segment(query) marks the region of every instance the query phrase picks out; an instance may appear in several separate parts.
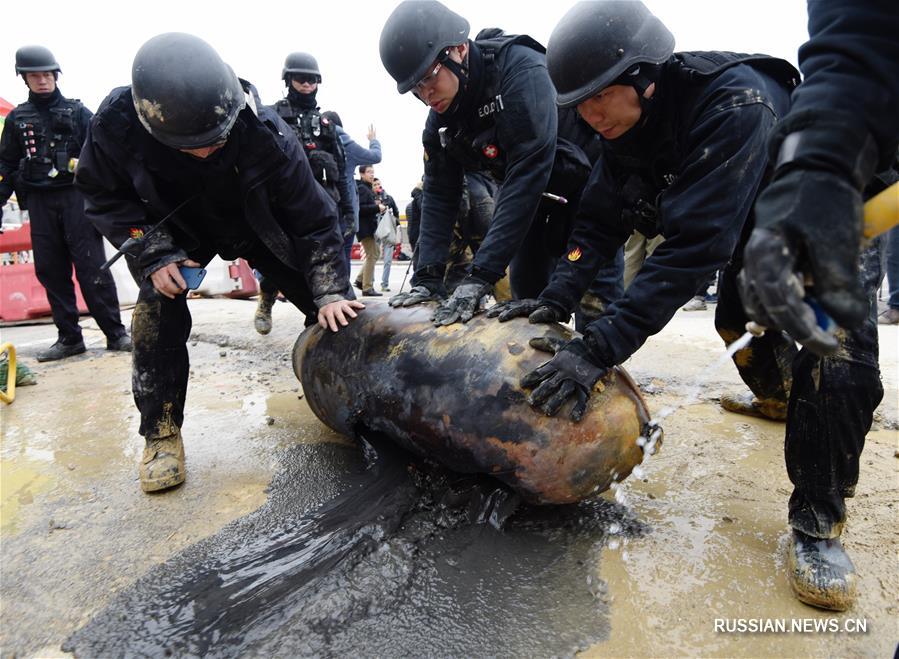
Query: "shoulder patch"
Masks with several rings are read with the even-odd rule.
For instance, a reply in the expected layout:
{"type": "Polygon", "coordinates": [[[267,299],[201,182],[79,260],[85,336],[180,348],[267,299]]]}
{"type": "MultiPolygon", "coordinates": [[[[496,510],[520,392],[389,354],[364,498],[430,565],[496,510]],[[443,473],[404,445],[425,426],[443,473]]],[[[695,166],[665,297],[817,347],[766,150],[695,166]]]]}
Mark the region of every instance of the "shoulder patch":
{"type": "Polygon", "coordinates": [[[574,262],[578,261],[582,256],[582,252],[580,247],[575,247],[568,253],[567,258],[569,261],[574,262]]]}

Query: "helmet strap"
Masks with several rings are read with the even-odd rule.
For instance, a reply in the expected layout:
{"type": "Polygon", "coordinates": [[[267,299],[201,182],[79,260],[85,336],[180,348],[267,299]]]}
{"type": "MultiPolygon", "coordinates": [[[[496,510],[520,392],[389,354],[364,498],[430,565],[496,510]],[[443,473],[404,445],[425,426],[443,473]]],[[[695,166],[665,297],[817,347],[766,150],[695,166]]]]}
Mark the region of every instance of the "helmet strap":
{"type": "Polygon", "coordinates": [[[465,91],[466,91],[470,80],[470,69],[468,65],[468,60],[471,50],[466,54],[465,60],[460,64],[449,57],[449,50],[447,49],[442,57],[439,61],[456,76],[459,82],[459,87],[453,101],[447,109],[447,113],[452,114],[458,109],[465,91]]]}

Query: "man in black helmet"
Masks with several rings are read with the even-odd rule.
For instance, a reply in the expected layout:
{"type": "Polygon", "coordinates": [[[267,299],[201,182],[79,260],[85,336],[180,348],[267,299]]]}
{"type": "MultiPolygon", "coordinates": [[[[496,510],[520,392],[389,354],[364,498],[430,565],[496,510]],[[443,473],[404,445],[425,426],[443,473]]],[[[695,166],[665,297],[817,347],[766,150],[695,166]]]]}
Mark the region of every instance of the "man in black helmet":
{"type": "Polygon", "coordinates": [[[58,336],[56,343],[37,356],[38,361],[57,360],[85,352],[72,277],[73,264],[88,309],[106,336],[108,350],[131,351],[131,342],[121,321],[115,284],[110,273],[99,269],[105,259],[102,237],[85,218],[82,195],[73,187],[73,174],[92,113],[78,100],[63,97],[56,83],[60,68],[51,52],[42,46],[24,46],[16,52],[16,73],[21,75],[29,90],[29,100],[10,111],[0,138],[0,208],[15,190],[21,206],[29,211],[36,276],[46,290],[58,336]]]}
{"type": "MultiPolygon", "coordinates": [[[[352,234],[354,226],[354,214],[351,194],[348,187],[344,152],[334,124],[320,110],[316,97],[322,78],[316,59],[308,53],[296,52],[287,55],[282,71],[282,78],[288,90],[286,98],[279,101],[271,107],[291,128],[305,151],[314,177],[338,204],[343,236],[352,234]]],[[[268,334],[272,327],[272,307],[277,295],[277,289],[271,281],[263,277],[260,281],[260,294],[254,320],[255,329],[261,334],[268,334]]]]}
{"type": "Polygon", "coordinates": [[[113,244],[124,247],[140,290],[132,321],[134,346],[133,394],[141,416],[140,432],[147,440],[139,475],[144,491],[157,491],[180,484],[185,479],[184,452],[180,431],[189,371],[186,343],[191,323],[186,298],[186,283],[181,268],[206,264],[216,253],[227,259],[245,258],[306,315],[306,325],[318,323],[334,332],[347,324],[364,305],[347,299],[348,281],[335,202],[314,179],[303,150],[278,115],[260,103],[254,86],[238,78],[209,45],[193,35],[173,33],[156,36],[139,49],[132,68],[132,85],[113,90],[93,117],[75,181],[86,197],[86,214],[113,244]]]}
{"type": "MultiPolygon", "coordinates": [[[[431,109],[423,135],[425,170],[417,266],[411,292],[392,297],[391,305],[406,306],[429,300],[442,300],[433,317],[438,326],[471,319],[481,302],[509,267],[513,296],[531,299],[541,290],[564,246],[571,214],[591,165],[583,149],[595,138],[571,110],[569,121],[563,121],[553,102],[554,91],[545,67],[544,48],[528,36],[509,36],[496,29],[483,30],[475,40],[469,40],[469,22],[437,1],[402,2],[387,19],[380,38],[380,58],[402,94],[410,91],[431,109]],[[465,279],[446,300],[443,279],[455,220],[463,192],[465,170],[487,173],[499,183],[492,220],[465,279]],[[560,131],[562,125],[571,128],[570,134],[560,131]]],[[[618,264],[612,263],[607,273],[606,302],[613,300],[620,288],[618,264]]]]}
{"type": "MultiPolygon", "coordinates": [[[[623,296],[585,329],[584,337],[556,347],[554,358],[523,378],[521,385],[533,389],[529,401],[547,414],[554,415],[570,397],[577,398],[570,416],[578,421],[595,382],[612,366],[625,361],[653,334],[658,332],[716,269],[722,269],[715,321],[718,332],[728,345],[742,335],[747,321],[736,290],[736,275],[743,262],[743,245],[752,227],[751,210],[756,197],[771,175],[766,145],[770,130],[787,111],[799,74],[787,62],[764,56],[719,52],[673,53],[674,37],[640,2],[580,2],[562,19],[549,40],[547,62],[562,105],[572,105],[603,139],[604,151],[588,182],[569,246],[569,254],[539,298],[549,308],[569,309],[577,301],[603,253],[608,255],[636,229],[648,236],[663,234],[666,240],[652,253],[623,296]]],[[[791,584],[802,601],[826,608],[845,610],[854,598],[857,577],[838,540],[845,518],[844,497],[851,495],[858,477],[858,456],[882,392],[877,371],[876,326],[843,337],[844,354],[826,366],[797,353],[794,343],[777,332],[767,332],[733,357],[738,370],[755,397],[721,399],[727,409],[785,421],[787,470],[795,487],[789,506],[789,522],[793,530],[791,584]],[[837,378],[818,378],[829,367],[842,374],[837,378]]],[[[862,286],[872,293],[880,271],[876,251],[867,253],[862,286]]]]}

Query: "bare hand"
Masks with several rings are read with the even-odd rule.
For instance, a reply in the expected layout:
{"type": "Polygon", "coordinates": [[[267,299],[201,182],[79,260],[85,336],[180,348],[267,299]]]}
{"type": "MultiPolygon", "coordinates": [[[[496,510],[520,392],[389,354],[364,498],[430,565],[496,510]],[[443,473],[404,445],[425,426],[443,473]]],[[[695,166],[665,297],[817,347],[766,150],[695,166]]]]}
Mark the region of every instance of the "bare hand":
{"type": "Polygon", "coordinates": [[[155,289],[160,293],[168,298],[173,299],[178,295],[187,291],[187,285],[179,270],[179,266],[183,265],[189,267],[201,267],[201,264],[189,259],[171,263],[153,272],[150,276],[151,281],[155,289]]]}
{"type": "Polygon", "coordinates": [[[369,142],[370,142],[375,139],[376,139],[376,132],[375,128],[373,124],[370,124],[368,129],[367,136],[369,142]]]}
{"type": "Polygon", "coordinates": [[[333,333],[338,331],[338,323],[345,328],[349,324],[349,319],[357,317],[357,313],[353,310],[361,310],[365,308],[364,304],[355,300],[342,300],[337,302],[329,303],[320,309],[318,315],[318,321],[321,327],[325,329],[330,329],[333,333]]]}

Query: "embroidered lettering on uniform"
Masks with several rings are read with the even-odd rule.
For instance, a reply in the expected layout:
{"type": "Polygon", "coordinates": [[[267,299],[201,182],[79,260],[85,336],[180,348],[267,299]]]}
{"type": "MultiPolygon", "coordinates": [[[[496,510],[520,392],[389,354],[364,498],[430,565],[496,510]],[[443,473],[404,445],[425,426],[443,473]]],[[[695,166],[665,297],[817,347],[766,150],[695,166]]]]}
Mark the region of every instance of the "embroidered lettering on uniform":
{"type": "Polygon", "coordinates": [[[489,144],[483,147],[482,151],[485,157],[489,159],[493,159],[497,157],[499,152],[498,148],[495,145],[489,144]]]}
{"type": "Polygon", "coordinates": [[[138,240],[144,237],[144,231],[140,228],[134,227],[129,230],[130,238],[138,240]]]}
{"type": "Polygon", "coordinates": [[[478,114],[481,119],[496,112],[504,110],[504,107],[501,94],[497,94],[495,99],[484,105],[478,109],[478,114]]]}
{"type": "Polygon", "coordinates": [[[578,247],[576,247],[568,253],[567,257],[569,261],[574,262],[578,261],[582,256],[582,250],[578,247]]]}

